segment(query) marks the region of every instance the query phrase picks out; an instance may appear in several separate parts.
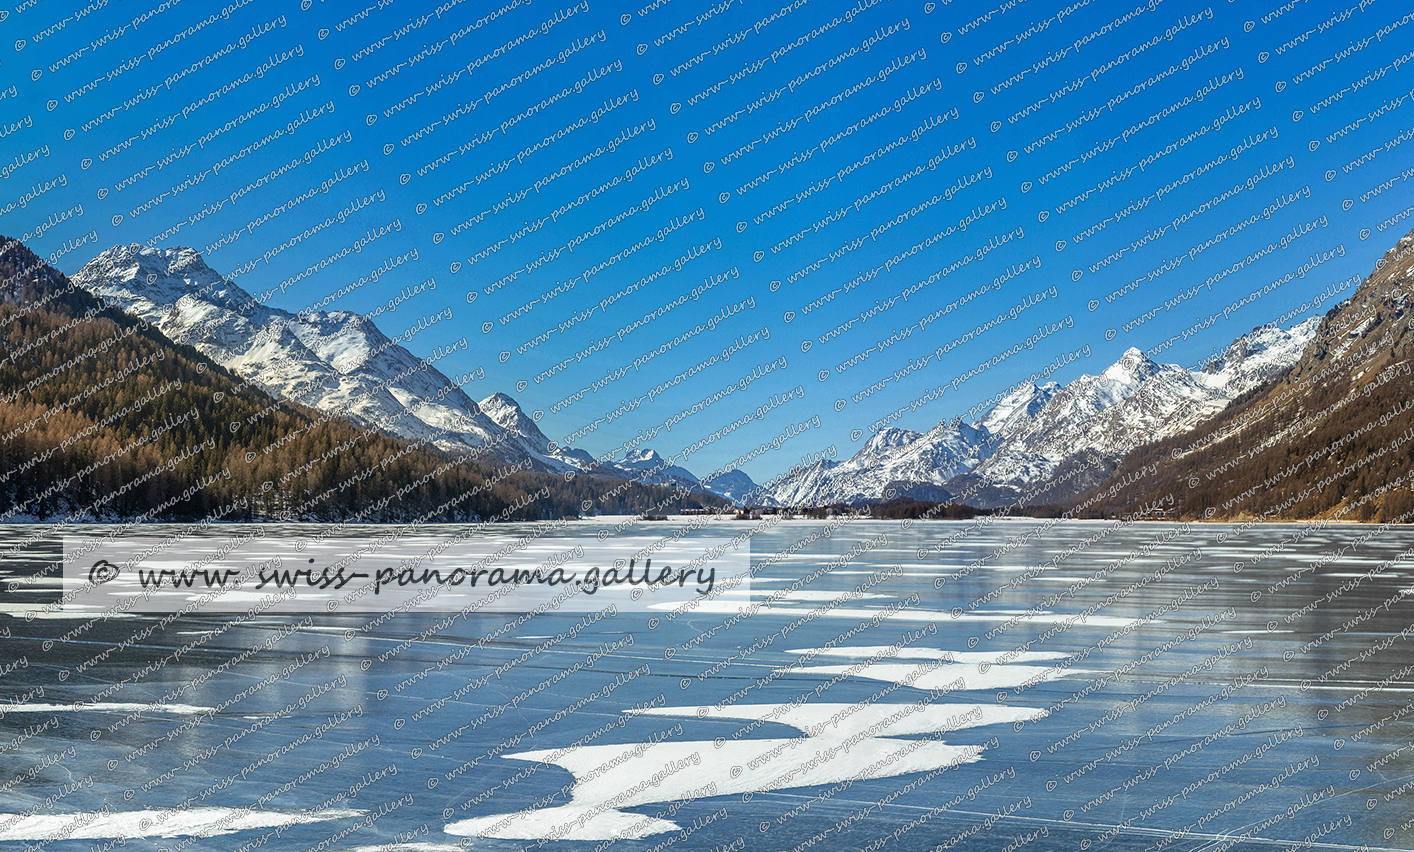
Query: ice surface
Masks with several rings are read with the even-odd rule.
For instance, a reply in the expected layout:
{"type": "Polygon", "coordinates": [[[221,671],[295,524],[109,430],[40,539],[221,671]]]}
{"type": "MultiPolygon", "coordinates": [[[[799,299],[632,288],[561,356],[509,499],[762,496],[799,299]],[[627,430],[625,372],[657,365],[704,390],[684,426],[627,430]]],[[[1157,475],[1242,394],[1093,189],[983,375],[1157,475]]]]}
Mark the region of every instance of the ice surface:
{"type": "MultiPolygon", "coordinates": [[[[905,646],[895,649],[889,656],[913,659],[932,659],[974,665],[979,663],[1000,664],[997,659],[1004,655],[1008,657],[1008,662],[1031,662],[1064,658],[1070,656],[1063,652],[966,652],[905,646]]],[[[847,647],[800,649],[789,649],[786,653],[802,655],[823,655],[868,658],[889,650],[893,646],[851,646],[847,647]]]]}

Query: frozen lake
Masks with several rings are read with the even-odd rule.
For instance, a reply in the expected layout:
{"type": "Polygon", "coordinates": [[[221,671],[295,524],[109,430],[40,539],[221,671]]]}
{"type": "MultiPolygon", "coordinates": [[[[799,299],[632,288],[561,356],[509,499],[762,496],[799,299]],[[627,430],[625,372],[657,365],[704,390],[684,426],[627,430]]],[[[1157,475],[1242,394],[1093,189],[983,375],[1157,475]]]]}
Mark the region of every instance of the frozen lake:
{"type": "MultiPolygon", "coordinates": [[[[179,850],[438,849],[688,850],[963,850],[1413,848],[1414,666],[1407,666],[1414,629],[1414,531],[1370,526],[1234,525],[1005,520],[982,522],[714,521],[697,533],[748,538],[754,575],[749,593],[724,592],[685,612],[404,613],[90,618],[54,613],[26,620],[22,613],[57,599],[58,541],[44,541],[0,561],[0,632],[0,840],[62,851],[125,848],[179,850]]],[[[601,521],[572,523],[556,537],[594,536],[601,521]]],[[[277,524],[267,534],[298,539],[320,528],[277,524]]],[[[634,532],[665,535],[688,522],[638,523],[634,532]]],[[[36,528],[0,528],[0,553],[36,528]]],[[[497,536],[530,529],[505,524],[497,536]]]]}

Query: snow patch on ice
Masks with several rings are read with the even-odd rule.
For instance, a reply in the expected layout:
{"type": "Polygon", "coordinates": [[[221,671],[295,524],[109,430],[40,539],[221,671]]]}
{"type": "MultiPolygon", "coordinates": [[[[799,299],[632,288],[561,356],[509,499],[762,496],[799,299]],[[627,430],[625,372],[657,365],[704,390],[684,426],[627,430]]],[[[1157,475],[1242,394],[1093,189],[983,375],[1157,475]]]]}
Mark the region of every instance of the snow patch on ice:
{"type": "Polygon", "coordinates": [[[77,702],[73,704],[28,703],[3,707],[3,714],[31,712],[36,713],[77,712],[125,712],[142,711],[189,714],[215,711],[210,707],[173,703],[162,704],[117,702],[109,703],[93,703],[77,702]]]}
{"type": "Polygon", "coordinates": [[[0,840],[38,840],[155,837],[171,837],[184,835],[209,836],[223,835],[245,830],[275,827],[290,824],[305,824],[361,816],[364,811],[343,809],[328,809],[315,814],[218,807],[201,807],[174,810],[108,811],[34,815],[0,814],[0,840]]]}
{"type": "MultiPolygon", "coordinates": [[[[561,766],[575,778],[566,806],[461,820],[446,826],[447,833],[516,840],[553,839],[602,840],[643,837],[680,828],[668,820],[626,812],[622,809],[648,804],[942,771],[981,759],[982,752],[999,742],[995,737],[981,744],[953,745],[939,739],[939,734],[1009,722],[1014,725],[1046,717],[1047,709],[978,703],[933,704],[930,698],[899,703],[786,703],[644,708],[631,712],[644,716],[681,717],[685,720],[643,742],[547,749],[505,754],[504,758],[561,766]],[[804,736],[679,741],[688,724],[728,718],[797,728],[804,736]]],[[[793,675],[848,675],[909,686],[919,690],[993,690],[1088,673],[1084,670],[1030,665],[995,665],[996,654],[920,648],[900,652],[923,662],[801,667],[793,675]]],[[[870,646],[820,651],[842,655],[872,655],[885,648],[870,646]]],[[[1028,652],[1026,660],[1064,658],[1062,653],[1028,652]]]]}

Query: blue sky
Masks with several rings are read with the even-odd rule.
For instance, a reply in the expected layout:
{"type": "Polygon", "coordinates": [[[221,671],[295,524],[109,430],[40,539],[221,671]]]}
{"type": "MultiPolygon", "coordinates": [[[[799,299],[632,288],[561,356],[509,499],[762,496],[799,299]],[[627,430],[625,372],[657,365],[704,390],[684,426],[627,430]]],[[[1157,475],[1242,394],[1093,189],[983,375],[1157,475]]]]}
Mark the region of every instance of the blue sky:
{"type": "Polygon", "coordinates": [[[68,274],[114,243],[197,247],[211,266],[275,308],[371,311],[390,336],[449,306],[455,313],[404,344],[419,356],[466,336],[471,345],[439,363],[451,377],[486,368],[469,394],[511,393],[551,438],[599,454],[651,446],[701,475],[773,441],[744,468],[762,482],[829,444],[847,456],[883,424],[923,430],[951,417],[975,418],[988,401],[1036,375],[1064,382],[1102,369],[1133,345],[1160,361],[1193,366],[1257,325],[1324,314],[1407,229],[1414,109],[1407,68],[1414,18],[1396,3],[1246,2],[824,2],[483,3],[185,2],[33,0],[4,8],[0,52],[0,233],[24,239],[68,274]],[[421,289],[389,312],[388,300],[421,289]]]}

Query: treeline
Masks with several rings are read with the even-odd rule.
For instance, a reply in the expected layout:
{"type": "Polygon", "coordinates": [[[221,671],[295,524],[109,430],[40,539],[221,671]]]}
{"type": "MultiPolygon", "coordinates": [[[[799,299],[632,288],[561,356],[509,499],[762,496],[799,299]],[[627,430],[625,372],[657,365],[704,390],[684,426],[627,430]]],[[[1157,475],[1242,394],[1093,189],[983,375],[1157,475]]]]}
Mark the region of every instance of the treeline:
{"type": "Polygon", "coordinates": [[[429,445],[404,441],[267,396],[191,347],[175,344],[141,321],[107,307],[16,242],[0,237],[0,521],[61,518],[83,521],[145,520],[188,521],[215,515],[230,521],[263,520],[397,522],[419,518],[440,523],[489,519],[532,520],[578,516],[587,507],[590,513],[660,512],[725,504],[714,495],[677,496],[672,488],[597,476],[564,477],[523,471],[491,456],[454,458],[429,445]]]}

